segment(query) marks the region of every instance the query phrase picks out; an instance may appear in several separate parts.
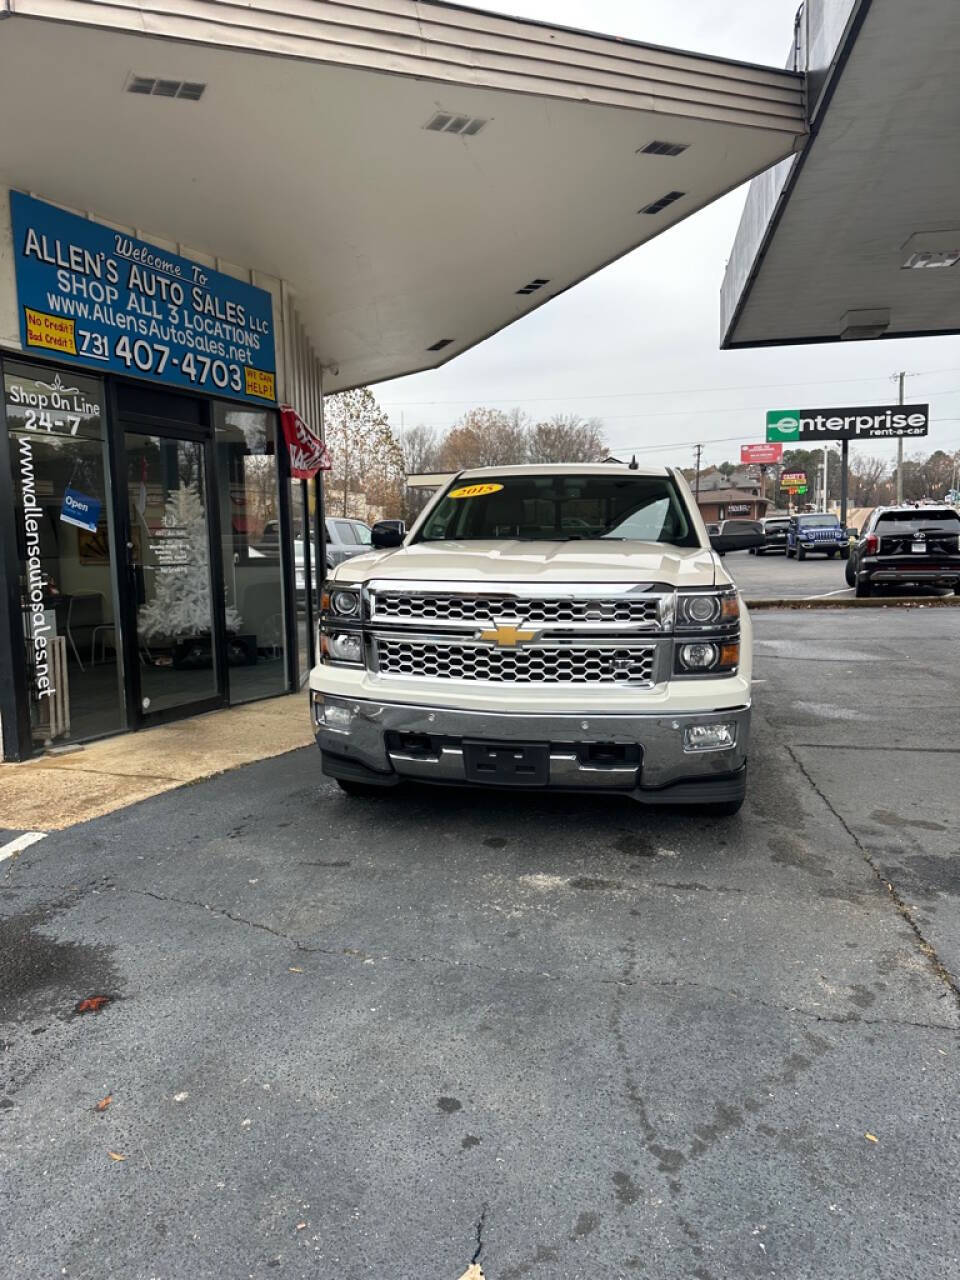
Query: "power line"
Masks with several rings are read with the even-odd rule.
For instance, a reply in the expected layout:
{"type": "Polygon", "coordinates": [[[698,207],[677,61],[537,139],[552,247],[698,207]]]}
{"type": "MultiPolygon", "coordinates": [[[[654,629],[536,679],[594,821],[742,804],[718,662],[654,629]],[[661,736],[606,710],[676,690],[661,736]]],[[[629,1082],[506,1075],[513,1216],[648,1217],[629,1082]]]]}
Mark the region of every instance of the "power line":
{"type": "MultiPolygon", "coordinates": [[[[645,398],[669,395],[711,394],[732,391],[791,388],[812,386],[825,387],[856,384],[886,382],[889,375],[877,374],[858,378],[838,379],[825,378],[796,382],[780,381],[765,384],[755,383],[694,388],[676,388],[659,391],[628,391],[615,393],[567,394],[559,396],[514,397],[493,399],[483,396],[469,396],[453,400],[437,400],[419,401],[382,399],[381,403],[395,408],[456,406],[482,403],[486,405],[535,403],[560,401],[567,402],[624,398],[645,398]]],[[[920,371],[914,376],[923,377],[959,372],[956,366],[942,369],[920,371]]],[[[935,394],[953,394],[953,391],[940,391],[935,394]]]]}

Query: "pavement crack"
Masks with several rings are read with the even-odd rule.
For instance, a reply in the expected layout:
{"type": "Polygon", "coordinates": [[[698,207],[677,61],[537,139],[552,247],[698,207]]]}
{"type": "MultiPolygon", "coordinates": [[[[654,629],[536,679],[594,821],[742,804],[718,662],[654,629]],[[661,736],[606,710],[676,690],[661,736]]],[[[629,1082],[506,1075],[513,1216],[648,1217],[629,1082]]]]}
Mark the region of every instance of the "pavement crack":
{"type": "Polygon", "coordinates": [[[475,1233],[476,1247],[472,1257],[470,1261],[472,1265],[478,1264],[483,1248],[483,1232],[488,1210],[486,1205],[484,1205],[476,1225],[475,1233]]]}
{"type": "Polygon", "coordinates": [[[295,946],[299,949],[304,949],[298,941],[290,936],[261,922],[250,920],[232,913],[224,908],[215,907],[199,901],[184,899],[172,896],[164,895],[145,889],[128,889],[127,892],[149,897],[158,901],[197,908],[246,926],[270,934],[295,946]]]}
{"type": "Polygon", "coordinates": [[[785,749],[808,784],[853,842],[901,917],[913,932],[919,949],[927,960],[934,974],[950,991],[958,1011],[960,1013],[960,987],[956,978],[943,963],[933,945],[927,940],[908,905],[892,882],[887,879],[857,832],[838,810],[813,777],[794,748],[789,744],[785,744],[785,749]]]}

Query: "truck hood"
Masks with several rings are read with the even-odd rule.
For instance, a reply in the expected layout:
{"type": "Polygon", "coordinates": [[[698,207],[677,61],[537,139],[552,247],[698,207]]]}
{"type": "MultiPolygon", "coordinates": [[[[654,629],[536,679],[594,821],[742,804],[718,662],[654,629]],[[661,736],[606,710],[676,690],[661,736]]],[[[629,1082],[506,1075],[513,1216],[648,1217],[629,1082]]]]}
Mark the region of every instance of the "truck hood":
{"type": "Polygon", "coordinates": [[[361,584],[372,579],[385,579],[448,582],[492,582],[595,583],[600,582],[661,583],[672,586],[712,586],[729,581],[711,550],[703,547],[685,548],[633,541],[587,540],[563,543],[507,540],[462,542],[422,543],[393,550],[368,553],[350,559],[338,566],[333,575],[337,582],[361,584]]]}

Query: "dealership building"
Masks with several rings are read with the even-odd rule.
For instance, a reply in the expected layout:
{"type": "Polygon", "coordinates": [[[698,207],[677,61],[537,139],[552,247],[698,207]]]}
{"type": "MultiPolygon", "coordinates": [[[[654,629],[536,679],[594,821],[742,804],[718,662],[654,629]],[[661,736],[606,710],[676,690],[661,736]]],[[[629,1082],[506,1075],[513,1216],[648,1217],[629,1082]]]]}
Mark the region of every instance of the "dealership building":
{"type": "Polygon", "coordinates": [[[324,548],[320,474],[323,395],[443,364],[753,176],[793,155],[805,139],[804,77],[790,69],[760,67],[416,0],[278,0],[270,8],[204,0],[157,5],[126,0],[0,0],[0,105],[6,123],[0,146],[0,636],[2,749],[6,760],[300,687],[311,662],[324,548]]]}

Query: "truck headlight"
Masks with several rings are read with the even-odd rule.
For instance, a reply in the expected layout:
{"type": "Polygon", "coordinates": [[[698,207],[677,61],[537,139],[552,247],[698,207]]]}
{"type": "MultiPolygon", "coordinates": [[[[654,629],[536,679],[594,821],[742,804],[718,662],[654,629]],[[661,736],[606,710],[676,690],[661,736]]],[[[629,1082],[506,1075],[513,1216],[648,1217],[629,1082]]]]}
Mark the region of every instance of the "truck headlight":
{"type": "Polygon", "coordinates": [[[330,601],[332,612],[338,616],[347,617],[354,617],[358,615],[360,610],[360,596],[358,592],[340,589],[336,589],[330,592],[330,601]]]}
{"type": "Polygon", "coordinates": [[[360,632],[335,632],[322,636],[322,649],[324,654],[329,661],[360,665],[363,660],[363,638],[360,632]]]}
{"type": "Polygon", "coordinates": [[[735,591],[721,593],[699,592],[680,593],[678,597],[678,611],[677,622],[679,626],[687,628],[696,627],[706,627],[735,622],[739,619],[739,599],[735,591]]]}
{"type": "Polygon", "coordinates": [[[737,670],[740,660],[740,646],[738,642],[715,643],[710,641],[693,641],[680,644],[675,649],[675,675],[731,674],[737,670]]]}
{"type": "Polygon", "coordinates": [[[730,750],[736,746],[737,729],[736,722],[688,726],[684,729],[683,748],[685,752],[690,753],[725,750],[730,750]]]}

